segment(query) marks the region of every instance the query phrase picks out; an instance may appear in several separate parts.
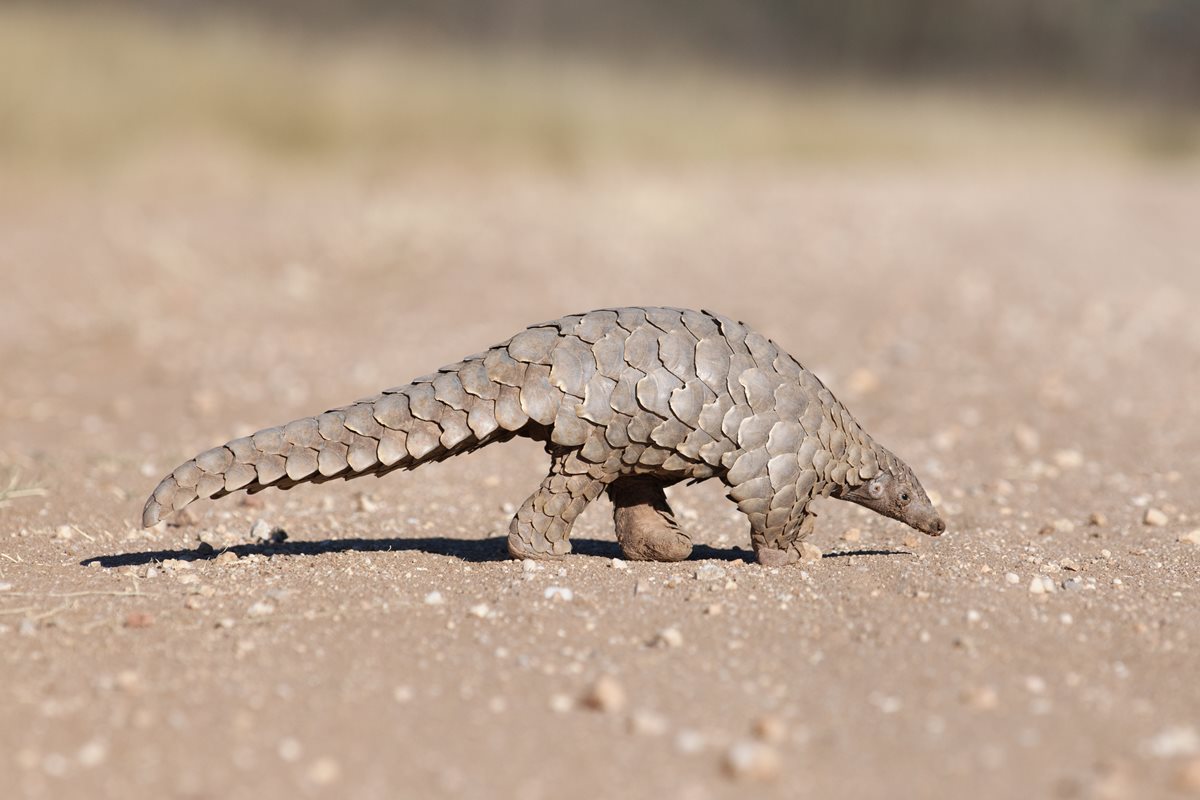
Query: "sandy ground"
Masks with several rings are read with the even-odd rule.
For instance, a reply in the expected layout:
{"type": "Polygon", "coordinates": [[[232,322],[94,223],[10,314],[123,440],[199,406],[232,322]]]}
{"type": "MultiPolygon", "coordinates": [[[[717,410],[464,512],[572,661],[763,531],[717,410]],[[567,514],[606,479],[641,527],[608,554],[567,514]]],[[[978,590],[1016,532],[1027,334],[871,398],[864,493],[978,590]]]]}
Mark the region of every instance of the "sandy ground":
{"type": "Polygon", "coordinates": [[[1200,180],[1163,171],[820,170],[469,176],[448,171],[282,176],[196,155],[70,185],[12,181],[0,186],[0,488],[14,480],[0,513],[0,769],[8,797],[488,797],[984,797],[1139,798],[1200,793],[1200,414],[1200,180]],[[702,547],[682,564],[620,563],[604,499],[576,524],[574,556],[535,571],[503,557],[506,521],[546,468],[537,446],[518,441],[408,474],[202,503],[177,523],[139,531],[140,506],[161,475],[195,452],[243,433],[370,395],[500,340],[529,323],[606,305],[653,304],[712,308],[753,323],[821,375],[873,435],[912,464],[948,519],[949,534],[935,541],[849,505],[827,500],[813,540],[826,557],[798,568],[766,569],[749,562],[747,525],[714,484],[671,491],[673,504],[702,547]],[[249,532],[258,518],[288,531],[284,544],[257,544],[249,532]],[[583,702],[600,679],[598,711],[583,702]]]}

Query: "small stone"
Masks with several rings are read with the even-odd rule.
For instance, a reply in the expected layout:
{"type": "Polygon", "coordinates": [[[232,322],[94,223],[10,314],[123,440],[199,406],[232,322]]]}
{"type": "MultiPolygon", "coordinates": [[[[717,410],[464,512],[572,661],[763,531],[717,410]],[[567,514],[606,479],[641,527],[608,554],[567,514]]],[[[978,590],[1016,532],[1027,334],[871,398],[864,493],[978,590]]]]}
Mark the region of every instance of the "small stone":
{"type": "Polygon", "coordinates": [[[628,570],[628,564],[624,560],[617,558],[612,558],[610,564],[613,569],[620,570],[628,570]]]}
{"type": "Polygon", "coordinates": [[[545,589],[544,594],[544,598],[549,600],[572,601],[574,596],[573,592],[570,588],[559,586],[550,586],[545,589]]]}
{"type": "Polygon", "coordinates": [[[1013,585],[1020,583],[1020,576],[1013,572],[1007,572],[1005,575],[1005,580],[1008,584],[1013,585]]]}
{"type": "Polygon", "coordinates": [[[365,513],[373,513],[379,509],[379,503],[369,495],[365,493],[359,493],[356,498],[358,510],[365,513]]]}
{"type": "Polygon", "coordinates": [[[12,590],[13,584],[6,582],[0,582],[0,592],[4,592],[12,590]]]}
{"type": "Polygon", "coordinates": [[[1036,575],[1031,579],[1028,590],[1031,594],[1043,594],[1055,592],[1058,587],[1053,580],[1047,575],[1036,575]]]}
{"type": "Polygon", "coordinates": [[[619,713],[626,706],[626,694],[622,686],[612,676],[606,675],[597,679],[587,690],[580,700],[582,706],[589,709],[606,713],[619,713]]]}
{"type": "Polygon", "coordinates": [[[1080,569],[1076,561],[1070,558],[1062,558],[1059,563],[1061,568],[1067,571],[1078,572],[1080,569]]]}
{"type": "Polygon", "coordinates": [[[648,736],[663,736],[668,730],[668,720],[660,714],[645,710],[634,711],[628,721],[628,728],[631,733],[648,736]]]}
{"type": "Polygon", "coordinates": [[[1034,453],[1040,447],[1040,436],[1036,430],[1027,425],[1019,424],[1013,429],[1013,436],[1018,447],[1024,452],[1028,454],[1034,453]]]}
{"type": "Polygon", "coordinates": [[[743,741],[734,744],[726,753],[723,762],[723,767],[727,775],[736,780],[759,781],[769,781],[777,778],[781,770],[781,760],[777,751],[772,747],[764,743],[751,741],[743,741]]]}
{"type": "Polygon", "coordinates": [[[1053,524],[1054,531],[1060,533],[1069,533],[1075,530],[1075,524],[1070,519],[1064,518],[1059,518],[1054,521],[1053,524]]]}
{"type": "Polygon", "coordinates": [[[1194,756],[1200,753],[1200,735],[1194,727],[1190,726],[1177,725],[1163,730],[1149,740],[1146,744],[1146,748],[1151,755],[1160,758],[1172,758],[1194,756]]]}
{"type": "Polygon", "coordinates": [[[299,741],[291,737],[285,737],[278,742],[277,747],[277,752],[281,760],[288,762],[294,762],[299,760],[302,755],[303,749],[299,741]]]}
{"type": "Polygon", "coordinates": [[[414,692],[411,686],[402,685],[394,687],[392,695],[395,702],[402,704],[410,702],[414,696],[414,692]]]}
{"type": "Polygon", "coordinates": [[[757,739],[770,744],[781,744],[787,736],[787,727],[782,719],[773,715],[764,715],[755,720],[752,727],[753,734],[757,739]]]}
{"type": "Polygon", "coordinates": [[[308,777],[315,783],[321,785],[327,785],[332,783],[339,779],[341,774],[341,768],[337,761],[328,757],[322,757],[313,762],[308,771],[308,777]]]}
{"type": "Polygon", "coordinates": [[[704,613],[710,616],[716,616],[723,613],[723,606],[719,603],[714,603],[706,606],[704,613]]]}
{"type": "Polygon", "coordinates": [[[1179,541],[1185,543],[1190,543],[1196,545],[1200,545],[1200,529],[1196,529],[1186,534],[1184,534],[1179,537],[1179,541]]]}
{"type": "Polygon", "coordinates": [[[1166,514],[1158,508],[1151,507],[1146,509],[1143,518],[1143,523],[1148,526],[1160,527],[1168,524],[1169,520],[1166,514]]]}
{"type": "Polygon", "coordinates": [[[258,601],[249,607],[247,611],[248,615],[252,617],[258,617],[267,616],[273,614],[275,610],[275,605],[267,601],[258,601]]]}
{"type": "Polygon", "coordinates": [[[1074,469],[1083,465],[1084,461],[1083,455],[1080,451],[1072,449],[1065,449],[1056,452],[1054,458],[1055,462],[1060,469],[1074,469]]]}
{"type": "Polygon", "coordinates": [[[541,570],[542,566],[536,561],[532,559],[522,559],[522,571],[527,574],[533,573],[541,570]]]}
{"type": "Polygon", "coordinates": [[[799,561],[804,562],[813,562],[820,561],[823,556],[822,551],[816,546],[808,542],[801,542],[799,545],[799,561]]]}
{"type": "Polygon", "coordinates": [[[964,691],[962,695],[962,700],[969,706],[977,710],[993,710],[999,705],[999,699],[997,691],[992,686],[983,686],[985,687],[972,688],[964,691]]]}
{"type": "Polygon", "coordinates": [[[712,581],[721,580],[726,577],[726,570],[719,565],[711,563],[707,563],[699,565],[695,572],[695,578],[699,581],[712,581]]]}
{"type": "Polygon", "coordinates": [[[134,629],[142,629],[150,627],[154,624],[155,619],[152,614],[145,612],[131,612],[126,617],[124,621],[124,627],[134,629]]]}
{"type": "Polygon", "coordinates": [[[670,627],[659,631],[651,642],[652,646],[667,648],[677,648],[682,646],[684,640],[681,632],[676,627],[670,627]]]}
{"type": "Polygon", "coordinates": [[[570,711],[573,705],[570,697],[564,694],[556,693],[549,698],[549,706],[551,710],[557,713],[566,713],[570,711]]]}
{"type": "Polygon", "coordinates": [[[1093,512],[1089,515],[1088,522],[1089,526],[1100,527],[1107,525],[1107,516],[1100,512],[1093,512]]]}
{"type": "Polygon", "coordinates": [[[515,505],[511,502],[503,502],[500,507],[501,512],[507,515],[511,515],[515,513],[517,509],[515,505]]]}
{"type": "Polygon", "coordinates": [[[490,608],[488,604],[484,603],[480,603],[469,607],[468,612],[471,616],[482,619],[487,617],[490,612],[490,608]]]}
{"type": "Polygon", "coordinates": [[[213,563],[222,566],[237,563],[239,559],[238,554],[230,550],[226,550],[217,555],[213,560],[213,563]]]}
{"type": "Polygon", "coordinates": [[[264,520],[259,518],[252,524],[250,532],[251,538],[256,542],[262,544],[275,544],[283,542],[287,539],[287,533],[281,528],[272,526],[264,520]]]}
{"type": "Polygon", "coordinates": [[[432,606],[439,606],[444,604],[445,600],[441,592],[435,590],[426,594],[423,600],[424,604],[432,606]]]}
{"type": "Polygon", "coordinates": [[[917,548],[921,543],[920,537],[912,533],[906,533],[902,539],[902,544],[906,547],[912,549],[917,548]]]}
{"type": "Polygon", "coordinates": [[[108,753],[107,745],[103,742],[98,740],[91,740],[83,745],[78,752],[77,758],[80,765],[86,768],[93,768],[98,766],[106,760],[108,753]]]}
{"type": "Polygon", "coordinates": [[[1189,794],[1200,796],[1200,758],[1195,758],[1182,765],[1177,773],[1175,781],[1176,787],[1182,792],[1189,794]]]}
{"type": "Polygon", "coordinates": [[[707,744],[705,737],[699,732],[689,729],[678,731],[674,743],[676,749],[681,753],[689,755],[699,753],[707,744]]]}
{"type": "Polygon", "coordinates": [[[843,532],[842,539],[847,542],[854,543],[861,541],[861,530],[857,528],[850,528],[843,532]]]}

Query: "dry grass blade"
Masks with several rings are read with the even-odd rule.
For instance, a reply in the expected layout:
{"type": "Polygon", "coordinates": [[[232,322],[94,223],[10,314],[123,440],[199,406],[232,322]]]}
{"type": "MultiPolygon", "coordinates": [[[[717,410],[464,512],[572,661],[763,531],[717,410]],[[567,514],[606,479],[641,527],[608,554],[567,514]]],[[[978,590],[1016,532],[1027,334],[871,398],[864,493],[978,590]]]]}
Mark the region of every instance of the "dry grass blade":
{"type": "Polygon", "coordinates": [[[47,491],[43,488],[37,487],[19,487],[20,477],[19,472],[13,472],[6,487],[0,490],[0,509],[10,505],[13,500],[29,497],[42,497],[47,495],[47,491]]]}

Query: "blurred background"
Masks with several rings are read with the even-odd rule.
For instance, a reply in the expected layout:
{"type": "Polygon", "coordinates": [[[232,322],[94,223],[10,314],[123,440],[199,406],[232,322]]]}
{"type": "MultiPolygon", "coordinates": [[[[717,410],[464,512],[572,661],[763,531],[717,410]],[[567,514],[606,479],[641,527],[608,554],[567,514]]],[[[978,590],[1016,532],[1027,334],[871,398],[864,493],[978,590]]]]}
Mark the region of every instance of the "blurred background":
{"type": "Polygon", "coordinates": [[[519,161],[563,169],[621,160],[725,162],[959,158],[993,159],[1101,152],[1143,159],[1193,158],[1198,146],[1196,113],[1200,100],[1200,6],[1190,0],[1091,1],[1083,0],[855,0],[843,3],[772,0],[641,3],[625,0],[604,3],[515,0],[492,2],[263,0],[195,3],[177,2],[7,2],[0,11],[0,152],[5,160],[97,165],[157,151],[203,146],[245,149],[257,156],[311,160],[337,158],[392,164],[432,159],[492,164],[519,161]]]}

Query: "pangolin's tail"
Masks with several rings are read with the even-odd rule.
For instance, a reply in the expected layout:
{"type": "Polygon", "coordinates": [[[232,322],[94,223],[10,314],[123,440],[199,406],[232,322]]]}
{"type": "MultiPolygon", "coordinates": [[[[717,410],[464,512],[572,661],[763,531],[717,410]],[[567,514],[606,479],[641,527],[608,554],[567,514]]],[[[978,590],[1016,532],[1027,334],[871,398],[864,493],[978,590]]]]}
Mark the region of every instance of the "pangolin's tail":
{"type": "Polygon", "coordinates": [[[302,482],[318,482],[412,468],[511,438],[531,422],[549,424],[557,410],[548,408],[544,391],[524,391],[526,364],[512,359],[503,345],[414,381],[351,405],[267,429],[211,449],[182,464],[162,480],[144,506],[142,521],[147,528],[199,498],[215,498],[244,488],[251,494],[269,486],[285,489],[302,482]]]}

